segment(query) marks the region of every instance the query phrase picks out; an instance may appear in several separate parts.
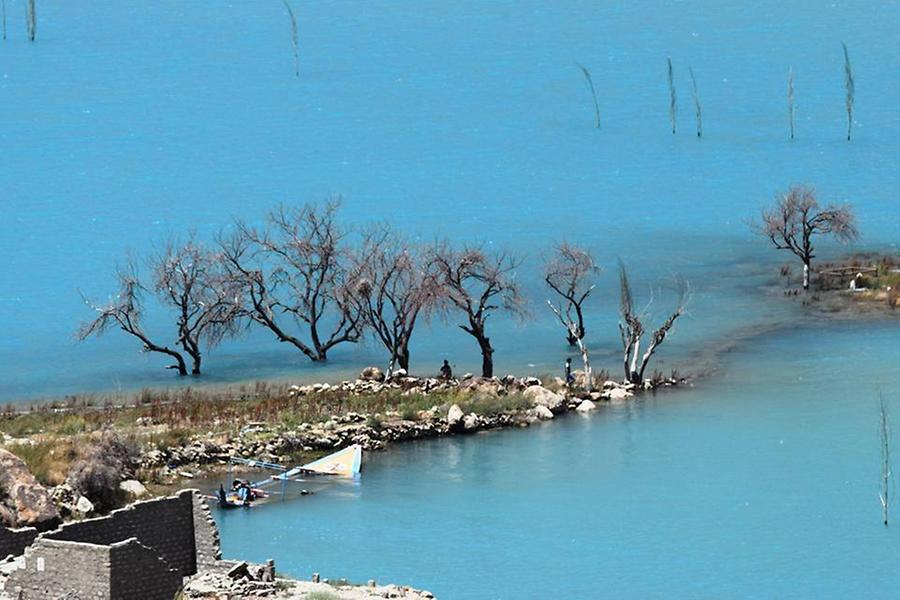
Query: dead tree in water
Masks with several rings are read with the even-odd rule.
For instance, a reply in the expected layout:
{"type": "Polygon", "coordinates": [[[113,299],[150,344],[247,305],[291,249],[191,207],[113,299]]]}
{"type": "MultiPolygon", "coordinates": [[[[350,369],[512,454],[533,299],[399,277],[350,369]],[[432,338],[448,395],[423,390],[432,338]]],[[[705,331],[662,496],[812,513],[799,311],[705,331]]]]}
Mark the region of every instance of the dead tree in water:
{"type": "Polygon", "coordinates": [[[890,448],[891,432],[888,420],[888,413],[884,397],[880,395],[880,419],[879,434],[882,458],[881,465],[881,490],[879,496],[883,511],[883,521],[886,527],[889,523],[889,512],[890,504],[893,498],[893,485],[891,469],[890,448]]]}
{"type": "Polygon", "coordinates": [[[295,67],[295,76],[299,78],[299,46],[297,22],[293,11],[288,1],[289,0],[282,0],[283,3],[288,13],[291,24],[291,39],[294,59],[295,67]]]}
{"type": "Polygon", "coordinates": [[[619,273],[620,277],[620,313],[621,319],[619,326],[624,352],[624,366],[626,381],[640,386],[643,382],[645,370],[655,352],[665,339],[677,319],[685,313],[690,291],[688,283],[682,278],[678,278],[678,300],[675,309],[661,326],[655,330],[645,351],[641,354],[641,346],[644,335],[649,332],[645,329],[646,310],[639,312],[635,311],[633,295],[625,266],[620,263],[619,273]]]}
{"type": "Polygon", "coordinates": [[[6,5],[6,0],[0,0],[0,7],[2,7],[2,30],[3,40],[6,41],[7,39],[7,28],[6,5]]]}
{"type": "Polygon", "coordinates": [[[202,356],[201,347],[213,348],[225,339],[236,334],[243,311],[240,286],[227,273],[219,256],[196,241],[192,235],[184,244],[169,242],[161,253],[152,259],[156,295],[162,304],[173,309],[176,315],[177,343],[190,358],[192,363],[191,374],[200,375],[202,356]]]}
{"type": "Polygon", "coordinates": [[[36,13],[35,0],[27,0],[27,9],[26,13],[27,31],[28,37],[31,42],[35,41],[36,35],[36,13]]]}
{"type": "Polygon", "coordinates": [[[363,233],[363,240],[355,254],[349,282],[350,300],[354,302],[365,324],[390,355],[387,371],[389,377],[397,366],[409,372],[410,358],[409,344],[416,325],[429,319],[437,306],[440,290],[436,276],[426,263],[425,252],[404,239],[387,225],[373,227],[363,233]]]}
{"type": "Polygon", "coordinates": [[[85,303],[98,314],[93,320],[83,324],[76,333],[76,338],[81,342],[94,335],[100,335],[112,326],[117,326],[123,331],[139,339],[143,343],[143,352],[154,352],[166,355],[175,360],[175,364],[165,368],[177,370],[179,375],[184,376],[188,374],[185,360],[180,352],[167,346],[155,343],[144,331],[141,323],[143,315],[143,293],[146,289],[140,284],[134,264],[118,269],[119,293],[105,305],[92,304],[85,298],[85,303]]]}
{"type": "Polygon", "coordinates": [[[582,72],[585,78],[589,88],[593,102],[593,104],[595,111],[595,124],[596,128],[600,128],[600,115],[599,106],[591,74],[588,69],[579,63],[575,63],[582,72]]]}
{"type": "Polygon", "coordinates": [[[756,232],[768,238],[777,249],[788,250],[800,258],[803,264],[803,290],[809,290],[811,261],[814,257],[813,237],[817,235],[830,235],[844,243],[854,241],[858,236],[854,214],[849,206],[828,206],[822,209],[817,200],[813,189],[805,186],[793,186],[785,193],[778,196],[775,208],[763,210],[760,223],[752,226],[756,232]]]}
{"type": "Polygon", "coordinates": [[[788,83],[787,94],[789,118],[789,125],[790,139],[793,140],[794,136],[795,106],[794,99],[794,75],[791,67],[788,74],[788,83]]]}
{"type": "Polygon", "coordinates": [[[593,377],[587,345],[584,342],[583,337],[578,335],[578,329],[579,325],[574,321],[569,314],[564,314],[561,309],[548,300],[547,303],[567,332],[569,339],[574,339],[582,357],[585,377],[585,391],[591,392],[593,388],[593,377]]]}
{"type": "Polygon", "coordinates": [[[676,90],[674,80],[674,73],[672,61],[670,57],[667,57],[668,73],[668,83],[670,99],[669,114],[673,136],[676,132],[677,100],[676,90]]]}
{"type": "Polygon", "coordinates": [[[592,256],[588,250],[564,242],[555,249],[554,256],[546,261],[544,269],[544,280],[551,289],[564,300],[564,305],[560,307],[567,320],[575,323],[575,329],[567,328],[567,342],[574,347],[585,335],[583,304],[595,288],[594,277],[601,271],[596,265],[592,256]]]}
{"type": "Polygon", "coordinates": [[[847,130],[847,140],[849,141],[851,137],[853,118],[853,110],[855,98],[855,84],[848,52],[847,46],[842,42],[843,53],[844,57],[845,89],[846,96],[845,99],[845,105],[848,123],[847,130]]]}
{"type": "Polygon", "coordinates": [[[349,282],[351,263],[350,251],[345,244],[346,233],[337,222],[340,199],[332,199],[322,205],[309,204],[297,209],[280,206],[269,214],[267,228],[256,229],[238,221],[234,235],[220,237],[223,260],[231,278],[241,289],[246,302],[245,316],[271,331],[279,341],[291,345],[313,361],[325,361],[329,351],[339,344],[357,342],[362,335],[363,321],[358,307],[350,298],[349,282]]]}
{"type": "Polygon", "coordinates": [[[697,133],[697,138],[702,138],[702,112],[698,90],[695,76],[691,66],[689,69],[689,73],[692,85],[692,93],[695,106],[695,110],[697,133]]]}
{"type": "Polygon", "coordinates": [[[493,359],[494,349],[487,334],[486,321],[496,311],[502,311],[519,318],[525,318],[528,314],[525,301],[516,278],[516,272],[522,261],[519,257],[503,252],[491,254],[478,247],[465,247],[460,250],[455,250],[446,243],[432,250],[430,262],[438,278],[443,298],[450,306],[460,310],[465,314],[467,323],[458,326],[476,339],[482,355],[482,377],[493,377],[493,359]]]}
{"type": "Polygon", "coordinates": [[[191,374],[200,375],[202,355],[201,346],[211,348],[238,331],[241,299],[239,290],[235,288],[222,268],[218,255],[204,248],[191,237],[185,244],[168,243],[164,251],[150,260],[154,278],[154,289],[161,304],[173,310],[175,325],[175,345],[181,347],[180,351],[151,340],[142,327],[143,307],[142,295],[146,290],[139,280],[136,267],[132,264],[118,271],[119,294],[106,305],[95,305],[85,301],[98,315],[92,320],[81,326],[76,335],[79,340],[84,340],[93,335],[100,335],[113,325],[142,341],[144,351],[164,354],[174,359],[176,363],[166,368],[176,369],[181,376],[189,374],[185,354],[191,359],[191,374]]]}

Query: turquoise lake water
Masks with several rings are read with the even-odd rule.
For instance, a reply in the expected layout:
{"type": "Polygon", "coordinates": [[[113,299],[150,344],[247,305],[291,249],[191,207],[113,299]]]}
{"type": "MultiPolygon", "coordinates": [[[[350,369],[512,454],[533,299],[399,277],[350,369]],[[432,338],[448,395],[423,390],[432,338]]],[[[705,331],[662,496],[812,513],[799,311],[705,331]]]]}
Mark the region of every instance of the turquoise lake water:
{"type": "MultiPolygon", "coordinates": [[[[592,247],[605,270],[588,315],[588,340],[598,367],[619,369],[614,268],[619,257],[628,263],[635,288],[662,315],[672,300],[666,286],[678,272],[693,283],[692,309],[660,352],[659,367],[717,371],[696,387],[532,429],[403,446],[369,457],[359,485],[325,487],[318,495],[256,511],[231,513],[221,520],[226,555],[274,559],[290,573],[409,582],[449,598],[646,597],[893,597],[898,538],[879,521],[876,388],[896,396],[897,331],[893,322],[818,322],[772,292],[779,266],[788,259],[751,235],[746,224],[777,191],[799,182],[815,185],[824,200],[853,202],[864,237],[854,248],[893,248],[900,228],[895,190],[900,189],[898,2],[676,2],[293,2],[299,20],[301,78],[294,78],[288,21],[280,2],[39,2],[38,43],[24,41],[23,2],[9,2],[9,40],[0,44],[1,172],[0,214],[0,400],[5,402],[87,391],[178,385],[162,361],[116,333],[76,345],[72,333],[89,314],[78,292],[100,301],[113,292],[113,265],[129,252],[141,256],[168,236],[192,229],[207,238],[237,217],[256,221],[275,203],[315,201],[341,193],[348,223],[389,220],[417,239],[476,240],[529,255],[520,274],[536,318],[525,326],[498,317],[491,325],[498,371],[533,375],[557,371],[568,349],[547,308],[538,268],[541,252],[562,237],[592,247]],[[849,46],[857,87],[854,140],[845,141],[841,40],[849,46]],[[680,108],[677,136],[669,130],[665,56],[674,61],[680,108]],[[688,65],[696,72],[704,113],[704,139],[694,136],[688,65]],[[797,140],[787,141],[786,73],[796,72],[797,140]],[[591,100],[575,60],[591,68],[600,100],[602,128],[594,129],[591,100]]],[[[385,360],[375,344],[336,350],[329,365],[314,365],[257,330],[208,354],[201,386],[261,378],[336,379],[385,360]]],[[[476,347],[450,320],[420,330],[413,344],[412,371],[433,373],[446,357],[462,372],[480,365],[476,347]]],[[[165,315],[150,305],[146,328],[166,341],[165,315]]],[[[826,244],[822,256],[842,251],[826,244]]]]}

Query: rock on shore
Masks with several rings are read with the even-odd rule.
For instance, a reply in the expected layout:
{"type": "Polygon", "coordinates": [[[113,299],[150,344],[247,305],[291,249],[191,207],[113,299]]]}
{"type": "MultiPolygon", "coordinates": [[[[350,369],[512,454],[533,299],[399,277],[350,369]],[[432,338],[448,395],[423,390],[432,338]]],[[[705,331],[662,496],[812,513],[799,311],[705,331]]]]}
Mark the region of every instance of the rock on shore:
{"type": "Polygon", "coordinates": [[[22,460],[8,451],[0,448],[0,525],[11,527],[35,526],[39,529],[49,529],[55,527],[60,521],[60,516],[51,497],[49,490],[39,483],[22,460]]]}

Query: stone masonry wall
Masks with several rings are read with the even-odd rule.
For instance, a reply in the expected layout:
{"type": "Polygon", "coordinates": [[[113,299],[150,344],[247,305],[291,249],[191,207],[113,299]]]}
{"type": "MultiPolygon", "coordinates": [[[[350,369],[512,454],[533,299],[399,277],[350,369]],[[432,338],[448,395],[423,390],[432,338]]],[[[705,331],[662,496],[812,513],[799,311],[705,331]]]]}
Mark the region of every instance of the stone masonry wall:
{"type": "Polygon", "coordinates": [[[155,551],[141,544],[135,538],[111,546],[111,567],[110,582],[111,600],[171,600],[182,586],[182,578],[178,571],[169,567],[167,563],[157,555],[155,551]]]}
{"type": "Polygon", "coordinates": [[[197,565],[195,554],[193,490],[186,490],[174,496],[139,502],[125,508],[114,511],[107,516],[68,524],[55,531],[43,534],[44,538],[63,541],[73,541],[104,545],[110,545],[134,537],[143,545],[151,549],[169,565],[184,576],[196,573],[197,565]]]}
{"type": "Polygon", "coordinates": [[[10,597],[25,600],[52,600],[69,597],[67,594],[76,593],[76,598],[106,600],[111,598],[110,581],[110,548],[105,546],[50,540],[39,537],[36,542],[24,552],[25,566],[11,574],[5,585],[5,591],[10,597]]]}
{"type": "Polygon", "coordinates": [[[218,530],[206,501],[195,492],[192,496],[193,508],[193,525],[196,561],[196,567],[198,571],[215,567],[221,558],[220,541],[218,530]]]}
{"type": "Polygon", "coordinates": [[[10,529],[0,526],[0,561],[10,555],[18,556],[22,554],[29,545],[31,545],[39,532],[34,528],[10,529]]]}
{"type": "Polygon", "coordinates": [[[226,563],[217,561],[221,557],[218,532],[208,506],[195,490],[185,490],[173,496],[140,502],[98,518],[63,525],[56,530],[38,535],[35,530],[0,530],[0,549],[9,549],[8,554],[20,555],[24,547],[24,567],[12,572],[3,587],[6,594],[22,600],[54,600],[65,597],[99,600],[171,600],[182,585],[183,576],[195,574],[198,569],[219,569],[226,563]]]}

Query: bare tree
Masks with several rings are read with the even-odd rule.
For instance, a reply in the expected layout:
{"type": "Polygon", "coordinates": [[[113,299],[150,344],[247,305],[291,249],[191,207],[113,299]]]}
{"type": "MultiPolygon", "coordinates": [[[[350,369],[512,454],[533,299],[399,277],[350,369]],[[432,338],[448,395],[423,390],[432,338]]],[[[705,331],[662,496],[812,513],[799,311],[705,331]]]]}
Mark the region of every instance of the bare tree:
{"type": "Polygon", "coordinates": [[[36,35],[36,13],[35,0],[27,0],[26,11],[27,34],[30,41],[35,41],[36,35]]]}
{"type": "Polygon", "coordinates": [[[595,124],[596,128],[600,128],[601,123],[600,118],[599,104],[597,98],[595,89],[590,71],[585,67],[579,63],[576,62],[576,64],[583,74],[586,80],[592,98],[595,111],[595,124]]]}
{"type": "Polygon", "coordinates": [[[201,373],[202,354],[201,347],[213,348],[226,338],[237,333],[243,312],[240,286],[228,275],[218,254],[204,247],[191,235],[185,243],[169,242],[161,253],[152,259],[156,295],[162,304],[174,309],[176,315],[177,343],[191,359],[193,376],[201,373]]]}
{"type": "Polygon", "coordinates": [[[845,89],[846,96],[845,99],[845,105],[848,123],[847,130],[847,140],[849,141],[851,137],[853,118],[853,110],[855,99],[855,84],[850,61],[847,46],[842,42],[843,53],[844,57],[845,89]]]}
{"type": "Polygon", "coordinates": [[[578,336],[578,324],[572,319],[570,314],[564,314],[560,307],[556,307],[549,299],[547,303],[560,322],[566,330],[570,339],[574,338],[581,354],[583,363],[585,378],[585,391],[591,392],[593,385],[593,377],[587,345],[584,343],[583,336],[578,336]]]}
{"type": "Polygon", "coordinates": [[[480,247],[465,247],[457,251],[448,244],[442,244],[433,249],[430,261],[434,268],[443,292],[444,301],[465,313],[467,323],[458,326],[476,339],[482,355],[482,377],[493,377],[493,348],[486,329],[487,320],[495,311],[501,311],[523,319],[528,315],[525,301],[516,278],[516,272],[522,261],[519,257],[503,252],[490,254],[480,247]]]}
{"type": "Polygon", "coordinates": [[[389,353],[388,377],[399,367],[409,372],[410,358],[409,344],[417,324],[430,318],[437,304],[440,289],[433,272],[428,268],[423,250],[411,244],[386,225],[376,225],[363,232],[362,242],[354,257],[354,265],[350,281],[351,298],[357,307],[364,323],[389,353]]]}
{"type": "Polygon", "coordinates": [[[789,124],[790,139],[793,141],[794,137],[795,105],[794,100],[794,76],[792,68],[789,68],[788,79],[787,96],[788,102],[789,124]]]}
{"type": "Polygon", "coordinates": [[[563,242],[555,250],[553,256],[546,261],[544,267],[544,279],[548,286],[564,301],[560,309],[565,315],[566,319],[576,324],[574,329],[567,328],[567,338],[570,345],[575,346],[585,335],[583,304],[595,288],[594,278],[601,271],[596,265],[590,252],[586,249],[563,242]]]}
{"type": "Polygon", "coordinates": [[[688,283],[683,278],[678,278],[678,300],[675,309],[660,327],[653,331],[646,349],[641,354],[641,347],[644,336],[648,332],[644,323],[650,305],[642,311],[635,311],[633,295],[625,266],[620,262],[619,274],[620,278],[620,313],[621,319],[619,326],[624,352],[624,368],[626,380],[637,385],[643,384],[645,370],[655,352],[664,341],[677,319],[685,313],[690,291],[688,283]]]}
{"type": "Polygon", "coordinates": [[[222,235],[219,240],[224,262],[231,278],[242,288],[245,301],[245,316],[270,330],[280,342],[288,343],[314,361],[325,361],[329,350],[342,343],[358,341],[362,333],[362,316],[356,304],[351,301],[348,285],[351,262],[350,252],[346,245],[346,233],[336,221],[341,201],[333,199],[321,205],[309,204],[297,209],[279,207],[269,214],[267,227],[260,230],[238,221],[235,232],[231,236],[222,235]]]}
{"type": "Polygon", "coordinates": [[[803,290],[809,290],[811,260],[815,257],[813,239],[816,235],[829,235],[844,243],[855,240],[858,236],[854,213],[849,205],[820,207],[813,189],[806,186],[794,186],[776,198],[776,206],[762,211],[761,223],[753,226],[754,230],[770,239],[776,249],[788,250],[800,258],[803,264],[803,290]]]}
{"type": "Polygon", "coordinates": [[[702,138],[702,133],[703,129],[702,124],[702,111],[696,79],[692,67],[689,67],[689,71],[692,87],[692,93],[695,106],[695,110],[697,133],[697,138],[702,138]]]}
{"type": "Polygon", "coordinates": [[[96,312],[96,318],[83,324],[76,333],[77,340],[82,341],[94,335],[100,335],[112,327],[118,327],[123,331],[139,339],[143,345],[143,351],[160,353],[168,356],[175,360],[175,364],[167,367],[178,370],[178,374],[184,376],[188,373],[185,360],[181,353],[171,348],[152,341],[144,331],[141,323],[143,315],[143,295],[145,291],[137,276],[136,269],[132,263],[116,271],[119,284],[119,292],[106,305],[95,305],[85,299],[85,303],[96,312]]]}
{"type": "Polygon", "coordinates": [[[881,450],[881,490],[879,496],[883,511],[883,521],[886,527],[889,523],[889,510],[891,502],[893,498],[893,485],[891,469],[890,444],[892,437],[888,417],[888,413],[886,404],[883,395],[880,394],[880,403],[879,408],[880,415],[879,434],[881,450]]]}
{"type": "Polygon", "coordinates": [[[676,132],[677,100],[676,90],[674,80],[674,73],[672,61],[670,57],[667,57],[667,64],[668,68],[667,72],[668,76],[668,85],[670,98],[669,113],[673,136],[676,132]]]}
{"type": "Polygon", "coordinates": [[[289,0],[282,0],[283,4],[287,11],[291,25],[291,38],[293,54],[295,66],[295,76],[299,78],[299,50],[298,29],[295,15],[288,1],[289,0]]]}

